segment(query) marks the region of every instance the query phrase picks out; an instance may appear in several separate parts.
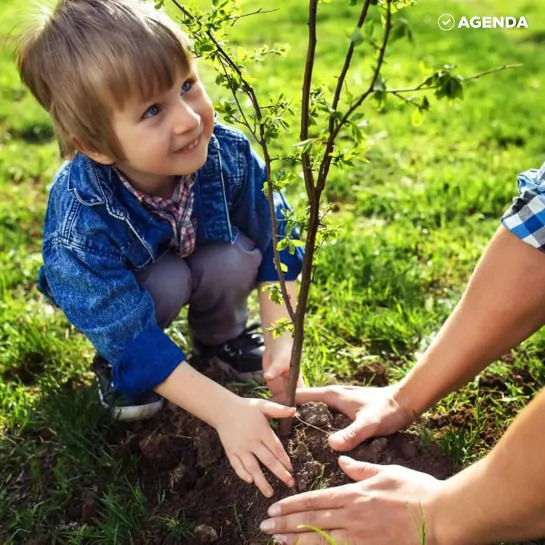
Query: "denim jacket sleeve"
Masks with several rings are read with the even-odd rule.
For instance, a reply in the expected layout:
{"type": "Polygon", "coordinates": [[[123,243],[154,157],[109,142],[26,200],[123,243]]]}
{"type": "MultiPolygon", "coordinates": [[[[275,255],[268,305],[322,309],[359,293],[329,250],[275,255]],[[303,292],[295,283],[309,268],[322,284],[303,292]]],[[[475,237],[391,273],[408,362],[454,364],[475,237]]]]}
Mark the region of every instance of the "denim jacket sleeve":
{"type": "Polygon", "coordinates": [[[156,324],[154,304],[148,291],[139,286],[133,273],[114,255],[107,257],[102,253],[99,257],[88,251],[58,243],[44,246],[44,266],[48,284],[55,301],[73,325],[86,335],[101,355],[113,365],[113,380],[115,390],[130,395],[150,390],[165,380],[185,358],[184,352],[156,324]]]}
{"type": "MultiPolygon", "coordinates": [[[[270,210],[267,198],[264,192],[264,184],[267,178],[264,161],[256,154],[248,140],[244,138],[244,149],[245,169],[243,183],[238,187],[231,212],[234,224],[239,228],[257,244],[263,255],[257,278],[257,282],[278,281],[278,276],[274,263],[274,257],[270,210]]],[[[297,247],[292,255],[287,248],[279,252],[281,261],[287,266],[287,270],[284,274],[285,280],[295,280],[301,271],[304,254],[303,248],[297,247]]],[[[284,196],[280,193],[274,192],[274,206],[277,223],[277,236],[279,241],[285,236],[286,220],[285,212],[291,210],[284,196]]],[[[292,233],[292,238],[298,238],[298,234],[295,229],[292,233]]]]}

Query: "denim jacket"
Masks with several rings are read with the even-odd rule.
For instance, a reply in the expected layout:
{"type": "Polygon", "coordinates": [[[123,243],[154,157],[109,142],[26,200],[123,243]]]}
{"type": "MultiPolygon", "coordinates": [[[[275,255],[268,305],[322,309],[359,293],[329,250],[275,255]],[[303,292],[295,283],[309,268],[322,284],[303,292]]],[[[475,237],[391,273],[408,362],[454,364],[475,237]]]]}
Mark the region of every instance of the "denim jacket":
{"type": "MultiPolygon", "coordinates": [[[[86,335],[100,354],[112,364],[115,390],[128,394],[134,394],[150,390],[165,380],[185,358],[184,352],[157,326],[153,301],[148,291],[137,283],[135,273],[156,260],[168,248],[173,232],[168,223],[152,215],[123,185],[112,167],[98,164],[82,154],[77,154],[74,159],[61,167],[52,184],[45,221],[42,250],[44,263],[39,272],[37,286],[54,304],[62,309],[71,323],[86,335]]],[[[209,241],[234,242],[240,230],[247,235],[264,255],[256,282],[279,280],[273,264],[273,250],[269,206],[262,187],[266,179],[265,166],[241,132],[216,123],[210,143],[206,162],[198,172],[194,186],[194,213],[197,220],[197,244],[209,241]]],[[[286,280],[294,280],[302,268],[303,251],[298,247],[293,255],[286,250],[281,251],[281,260],[287,267],[286,280]]],[[[284,211],[289,207],[282,194],[275,194],[275,212],[279,221],[278,236],[284,236],[285,222],[284,211]]]]}

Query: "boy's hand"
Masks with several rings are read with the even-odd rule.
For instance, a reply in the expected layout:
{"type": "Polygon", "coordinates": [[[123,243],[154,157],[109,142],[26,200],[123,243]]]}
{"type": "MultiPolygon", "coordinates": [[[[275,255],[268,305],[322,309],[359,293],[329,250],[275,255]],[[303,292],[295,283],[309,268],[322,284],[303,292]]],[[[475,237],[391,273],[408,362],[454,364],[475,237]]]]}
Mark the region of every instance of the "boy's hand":
{"type": "MultiPolygon", "coordinates": [[[[292,343],[287,341],[286,343],[274,343],[272,347],[266,347],[263,358],[263,368],[265,383],[271,392],[275,402],[284,403],[287,401],[287,392],[292,343]]],[[[304,388],[305,384],[300,375],[296,388],[304,388]]]]}
{"type": "Polygon", "coordinates": [[[294,415],[295,408],[287,407],[265,400],[259,399],[238,398],[223,411],[215,426],[232,467],[240,478],[250,483],[254,483],[266,497],[271,497],[274,493],[272,488],[266,479],[259,465],[259,460],[283,482],[290,487],[294,485],[294,480],[290,473],[292,466],[282,444],[269,425],[267,417],[280,418],[288,418],[294,415]]]}

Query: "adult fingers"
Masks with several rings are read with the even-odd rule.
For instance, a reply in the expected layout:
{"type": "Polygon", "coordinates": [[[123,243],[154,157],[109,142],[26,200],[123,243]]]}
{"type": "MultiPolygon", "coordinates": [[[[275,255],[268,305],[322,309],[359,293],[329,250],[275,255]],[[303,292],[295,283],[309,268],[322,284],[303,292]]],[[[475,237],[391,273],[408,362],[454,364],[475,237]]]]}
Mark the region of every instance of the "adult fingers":
{"type": "Polygon", "coordinates": [[[362,422],[361,417],[343,429],[330,435],[328,439],[330,446],[334,449],[340,451],[350,451],[365,440],[373,436],[377,427],[374,422],[371,423],[363,421],[362,422]]]}
{"type": "Polygon", "coordinates": [[[261,523],[260,529],[267,534],[279,534],[294,533],[306,531],[311,527],[319,528],[322,530],[329,530],[342,527],[343,523],[340,510],[336,509],[329,509],[325,510],[316,510],[300,512],[266,520],[261,523]]]}
{"type": "Polygon", "coordinates": [[[296,392],[296,404],[303,404],[309,402],[322,402],[335,407],[338,400],[338,390],[331,386],[325,386],[327,387],[304,388],[298,388],[296,392]]]}
{"type": "Polygon", "coordinates": [[[347,456],[339,456],[339,465],[346,475],[355,481],[362,481],[375,476],[382,470],[383,466],[378,465],[366,462],[359,462],[347,456]]]}
{"type": "Polygon", "coordinates": [[[346,499],[346,495],[350,489],[346,487],[354,485],[345,485],[337,487],[303,493],[288,497],[270,506],[268,512],[268,516],[272,518],[307,511],[315,511],[329,509],[336,509],[342,507],[346,499]]]}

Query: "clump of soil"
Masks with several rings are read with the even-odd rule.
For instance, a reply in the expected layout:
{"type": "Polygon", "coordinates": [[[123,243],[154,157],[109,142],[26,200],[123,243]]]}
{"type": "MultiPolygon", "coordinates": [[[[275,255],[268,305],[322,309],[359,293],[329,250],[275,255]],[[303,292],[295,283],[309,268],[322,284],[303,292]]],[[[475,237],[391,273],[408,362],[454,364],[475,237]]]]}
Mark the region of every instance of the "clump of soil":
{"type": "Polygon", "coordinates": [[[353,374],[353,379],[358,384],[383,387],[389,384],[388,369],[378,362],[370,362],[365,365],[358,366],[358,367],[353,374]]]}
{"type": "MultiPolygon", "coordinates": [[[[341,414],[332,414],[323,403],[309,403],[299,408],[290,437],[285,446],[294,466],[295,490],[290,489],[266,471],[267,476],[275,491],[274,498],[264,498],[254,485],[250,485],[239,479],[229,465],[215,430],[175,406],[169,406],[160,415],[146,422],[132,424],[115,451],[118,457],[137,457],[140,473],[138,479],[150,499],[154,497],[159,482],[168,490],[167,499],[153,512],[159,516],[176,516],[182,512],[193,527],[193,537],[182,542],[192,545],[211,543],[222,545],[248,544],[256,545],[270,543],[270,539],[259,531],[259,523],[266,518],[266,511],[273,502],[298,492],[346,484],[352,481],[340,470],[337,461],[340,454],[330,449],[327,439],[329,434],[348,425],[350,420],[341,414]]],[[[383,464],[398,464],[429,473],[442,480],[452,474],[453,469],[446,456],[435,448],[422,443],[417,436],[409,433],[400,433],[392,436],[376,438],[366,442],[347,454],[359,460],[383,464]]],[[[179,544],[179,540],[155,532],[140,537],[139,543],[179,544]]]]}

